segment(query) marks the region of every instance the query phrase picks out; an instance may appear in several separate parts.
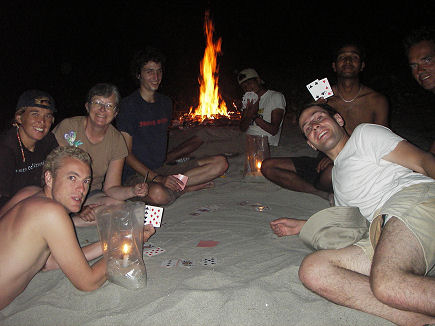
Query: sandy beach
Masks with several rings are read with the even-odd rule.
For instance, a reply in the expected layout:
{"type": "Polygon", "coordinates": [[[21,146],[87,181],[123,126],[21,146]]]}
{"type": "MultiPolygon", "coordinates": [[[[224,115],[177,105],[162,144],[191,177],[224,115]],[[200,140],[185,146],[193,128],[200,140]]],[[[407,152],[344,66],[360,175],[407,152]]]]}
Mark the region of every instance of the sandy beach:
{"type": "MultiPolygon", "coordinates": [[[[221,137],[204,145],[193,154],[197,156],[222,153],[234,154],[228,158],[230,166],[226,174],[216,180],[214,188],[185,194],[172,205],[164,209],[162,225],[149,241],[155,246],[163,248],[166,252],[150,257],[144,256],[148,279],[147,287],[139,290],[129,290],[109,282],[105,283],[102,288],[90,293],[81,292],[74,288],[61,271],[42,272],[36,275],[24,292],[11,304],[0,312],[0,325],[233,325],[392,325],[388,321],[357,311],[333,304],[306,289],[298,279],[298,269],[301,261],[310,251],[297,236],[279,238],[270,231],[269,222],[275,218],[286,216],[306,219],[318,210],[328,207],[328,202],[316,196],[289,191],[271,183],[262,177],[243,177],[244,155],[243,137],[226,137],[238,131],[234,127],[209,127],[210,133],[221,137]],[[169,268],[160,265],[168,259],[184,259],[193,261],[193,266],[185,267],[181,265],[169,268]],[[202,258],[215,258],[215,264],[206,266],[199,264],[202,258]],[[202,240],[205,246],[197,246],[202,240]]],[[[316,155],[308,147],[296,127],[286,121],[279,147],[271,150],[271,156],[300,155],[316,155]]],[[[82,245],[98,240],[97,227],[78,228],[78,237],[82,245]]],[[[194,133],[194,129],[171,131],[171,144],[175,144],[194,133]]]]}

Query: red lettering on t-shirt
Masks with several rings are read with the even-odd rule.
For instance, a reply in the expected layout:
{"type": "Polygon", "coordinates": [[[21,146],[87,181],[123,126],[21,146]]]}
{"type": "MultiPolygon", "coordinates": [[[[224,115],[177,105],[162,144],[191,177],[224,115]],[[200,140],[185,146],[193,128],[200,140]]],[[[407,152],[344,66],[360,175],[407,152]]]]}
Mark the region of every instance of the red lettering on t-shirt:
{"type": "Polygon", "coordinates": [[[168,118],[161,118],[163,119],[154,120],[144,121],[140,121],[139,123],[139,127],[143,127],[152,126],[163,124],[168,122],[168,118]]]}

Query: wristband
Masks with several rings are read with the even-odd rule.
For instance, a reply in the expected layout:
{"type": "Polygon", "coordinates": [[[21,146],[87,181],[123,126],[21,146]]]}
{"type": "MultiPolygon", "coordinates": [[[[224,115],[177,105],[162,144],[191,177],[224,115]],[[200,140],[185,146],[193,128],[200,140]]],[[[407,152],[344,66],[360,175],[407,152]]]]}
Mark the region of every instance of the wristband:
{"type": "Polygon", "coordinates": [[[152,179],[151,182],[158,182],[154,180],[156,180],[156,178],[160,175],[155,175],[152,179]]]}

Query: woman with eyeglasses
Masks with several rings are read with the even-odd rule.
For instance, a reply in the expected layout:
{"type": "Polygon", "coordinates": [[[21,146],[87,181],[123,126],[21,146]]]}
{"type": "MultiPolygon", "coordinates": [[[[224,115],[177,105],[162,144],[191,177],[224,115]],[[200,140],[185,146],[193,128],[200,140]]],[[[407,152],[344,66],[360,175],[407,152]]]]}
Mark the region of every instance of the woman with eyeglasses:
{"type": "MultiPolygon", "coordinates": [[[[119,91],[115,85],[100,82],[89,90],[85,107],[88,115],[69,118],[65,119],[56,126],[53,131],[59,144],[63,146],[74,146],[79,147],[88,152],[92,159],[92,181],[88,196],[81,212],[76,215],[73,219],[76,226],[84,226],[95,222],[96,208],[102,205],[111,205],[121,203],[125,200],[137,196],[142,197],[147,195],[148,189],[146,181],[130,186],[121,186],[121,179],[125,159],[128,153],[124,139],[120,132],[111,124],[118,112],[118,105],[121,98],[119,91]]],[[[77,193],[73,194],[79,200],[82,194],[78,186],[77,193]]]]}

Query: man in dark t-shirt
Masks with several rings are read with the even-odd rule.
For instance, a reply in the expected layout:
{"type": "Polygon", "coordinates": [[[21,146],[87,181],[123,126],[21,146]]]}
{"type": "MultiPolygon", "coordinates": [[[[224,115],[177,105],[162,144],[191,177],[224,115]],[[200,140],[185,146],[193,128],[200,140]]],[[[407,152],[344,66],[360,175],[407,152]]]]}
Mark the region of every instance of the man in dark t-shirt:
{"type": "Polygon", "coordinates": [[[40,187],[41,181],[42,167],[49,152],[59,145],[50,130],[54,121],[53,112],[56,112],[55,104],[53,99],[48,93],[38,90],[27,90],[18,99],[13,127],[5,131],[0,137],[0,207],[4,205],[17,191],[26,186],[34,185],[40,187]]]}
{"type": "Polygon", "coordinates": [[[189,161],[184,164],[173,166],[165,165],[167,151],[168,129],[172,114],[172,102],[170,98],[157,92],[162,79],[164,58],[158,49],[148,48],[144,51],[138,52],[132,63],[132,74],[139,83],[139,88],[130,95],[122,100],[120,104],[120,111],[116,120],[116,126],[124,136],[129,152],[124,170],[123,181],[126,185],[145,181],[149,183],[149,192],[147,197],[137,199],[153,204],[164,205],[172,203],[176,198],[185,192],[207,188],[213,186],[212,180],[223,174],[228,167],[226,158],[220,155],[189,161]],[[175,176],[179,174],[187,176],[187,184],[175,176]]]}

